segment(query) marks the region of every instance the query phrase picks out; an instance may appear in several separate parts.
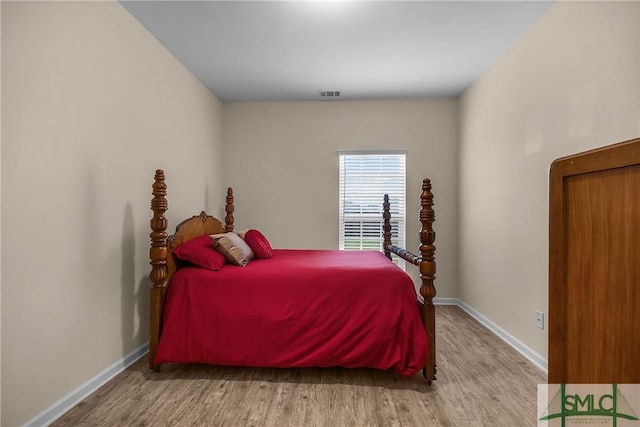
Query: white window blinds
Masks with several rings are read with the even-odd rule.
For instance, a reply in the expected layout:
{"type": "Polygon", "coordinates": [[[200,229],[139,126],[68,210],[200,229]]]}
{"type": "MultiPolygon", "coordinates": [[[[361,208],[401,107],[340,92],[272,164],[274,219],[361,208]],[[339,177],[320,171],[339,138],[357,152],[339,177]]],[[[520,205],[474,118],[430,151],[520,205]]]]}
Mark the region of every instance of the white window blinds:
{"type": "Polygon", "coordinates": [[[405,248],[405,198],[406,152],[339,152],[339,159],[339,233],[339,248],[346,250],[382,250],[383,222],[382,214],[384,193],[389,195],[392,231],[392,244],[405,248]]]}

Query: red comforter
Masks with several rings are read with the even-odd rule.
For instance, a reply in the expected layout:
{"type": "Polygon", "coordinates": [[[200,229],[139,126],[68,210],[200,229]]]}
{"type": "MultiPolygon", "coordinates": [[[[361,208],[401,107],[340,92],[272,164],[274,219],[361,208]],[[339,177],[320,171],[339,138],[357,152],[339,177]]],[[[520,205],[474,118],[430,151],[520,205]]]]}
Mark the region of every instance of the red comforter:
{"type": "Polygon", "coordinates": [[[294,250],[274,250],[273,258],[253,260],[245,268],[226,264],[219,272],[193,267],[179,269],[173,276],[164,311],[164,323],[155,363],[173,362],[262,367],[366,367],[393,370],[404,376],[413,375],[424,367],[427,354],[427,339],[416,300],[416,293],[411,278],[379,252],[367,251],[294,250]]]}

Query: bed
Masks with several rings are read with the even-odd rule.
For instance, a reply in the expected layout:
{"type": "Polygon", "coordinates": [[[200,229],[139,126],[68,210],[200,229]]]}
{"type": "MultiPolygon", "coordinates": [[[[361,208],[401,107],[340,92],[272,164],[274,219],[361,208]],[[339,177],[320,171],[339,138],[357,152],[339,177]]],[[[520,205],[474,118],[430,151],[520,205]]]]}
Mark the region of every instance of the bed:
{"type": "Polygon", "coordinates": [[[200,363],[217,365],[288,368],[299,367],[323,367],[368,368],[390,370],[402,376],[411,376],[420,371],[428,383],[436,379],[435,313],[433,304],[435,271],[435,233],[432,226],[435,219],[430,181],[426,178],[421,185],[419,220],[421,224],[419,256],[393,245],[391,239],[391,218],[388,196],[383,197],[383,252],[367,251],[313,250],[271,248],[267,238],[257,230],[234,232],[234,197],[231,187],[227,191],[224,223],[204,212],[180,222],[171,236],[167,234],[168,222],[165,216],[168,206],[164,171],[156,170],[152,190],[151,249],[150,346],[149,367],[157,371],[163,363],[200,363]],[[419,268],[422,282],[418,299],[411,277],[391,261],[392,253],[419,268]],[[226,249],[251,246],[252,258],[244,259],[236,253],[230,255],[226,249]]]}

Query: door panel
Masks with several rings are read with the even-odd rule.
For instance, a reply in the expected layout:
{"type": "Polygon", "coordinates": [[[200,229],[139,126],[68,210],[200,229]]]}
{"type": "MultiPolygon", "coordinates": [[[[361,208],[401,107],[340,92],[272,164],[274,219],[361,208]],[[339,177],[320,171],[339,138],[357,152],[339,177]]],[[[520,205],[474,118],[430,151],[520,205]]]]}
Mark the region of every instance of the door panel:
{"type": "Polygon", "coordinates": [[[549,267],[549,383],[640,383],[640,272],[640,142],[640,138],[561,159],[552,164],[550,176],[549,267]]]}
{"type": "Polygon", "coordinates": [[[566,215],[566,283],[567,290],[566,307],[566,383],[633,383],[640,379],[640,324],[637,320],[640,313],[640,292],[638,280],[640,268],[638,247],[640,240],[640,165],[567,177],[565,185],[566,215]]]}

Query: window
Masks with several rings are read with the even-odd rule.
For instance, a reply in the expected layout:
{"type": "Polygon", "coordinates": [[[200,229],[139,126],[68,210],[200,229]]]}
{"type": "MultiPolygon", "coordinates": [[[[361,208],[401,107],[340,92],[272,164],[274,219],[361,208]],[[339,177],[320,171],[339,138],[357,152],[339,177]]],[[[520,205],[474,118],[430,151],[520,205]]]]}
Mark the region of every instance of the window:
{"type": "Polygon", "coordinates": [[[339,186],[339,248],[346,250],[382,250],[383,222],[382,213],[383,194],[389,195],[393,244],[405,248],[405,174],[406,152],[339,152],[339,186]]]}

